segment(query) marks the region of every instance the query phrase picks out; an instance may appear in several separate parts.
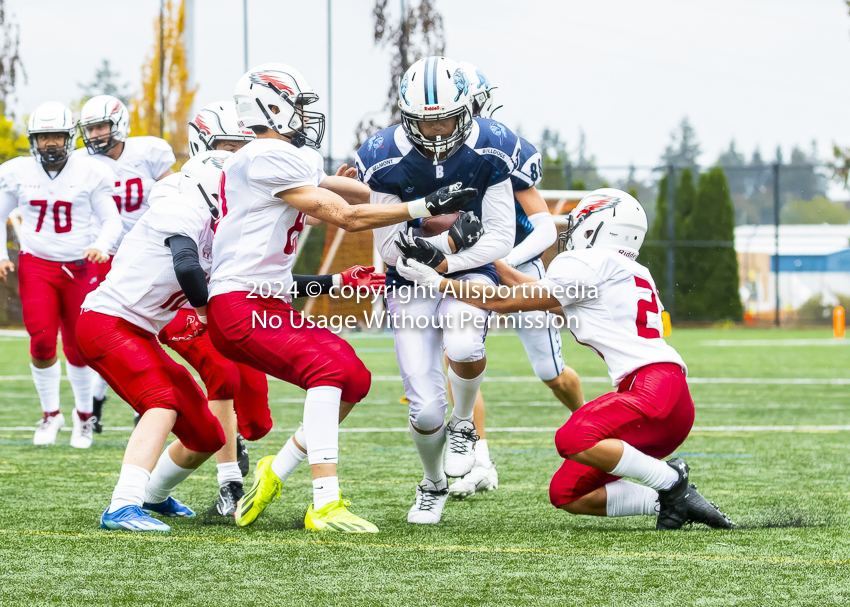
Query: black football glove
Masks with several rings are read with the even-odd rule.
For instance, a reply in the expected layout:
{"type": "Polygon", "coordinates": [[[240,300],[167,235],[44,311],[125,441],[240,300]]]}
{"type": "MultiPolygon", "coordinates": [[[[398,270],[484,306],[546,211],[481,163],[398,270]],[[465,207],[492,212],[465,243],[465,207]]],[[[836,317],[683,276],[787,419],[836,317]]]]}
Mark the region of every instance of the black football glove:
{"type": "Polygon", "coordinates": [[[474,245],[484,233],[482,222],[473,212],[469,211],[459,216],[448,230],[448,237],[453,241],[455,248],[455,252],[459,252],[474,245]]]}
{"type": "Polygon", "coordinates": [[[462,183],[458,182],[452,185],[443,187],[425,197],[425,206],[429,213],[433,216],[452,213],[463,210],[463,207],[478,195],[478,190],[475,188],[462,188],[462,183]]]}
{"type": "Polygon", "coordinates": [[[395,243],[402,255],[407,259],[414,259],[433,268],[435,268],[445,260],[445,255],[438,249],[422,238],[413,236],[402,232],[398,236],[395,243]]]}

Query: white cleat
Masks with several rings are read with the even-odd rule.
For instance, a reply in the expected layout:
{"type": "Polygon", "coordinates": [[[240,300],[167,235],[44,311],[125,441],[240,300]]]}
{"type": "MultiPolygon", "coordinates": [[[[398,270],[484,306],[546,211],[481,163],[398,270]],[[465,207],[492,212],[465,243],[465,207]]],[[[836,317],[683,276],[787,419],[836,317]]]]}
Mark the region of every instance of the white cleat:
{"type": "Polygon", "coordinates": [[[426,478],[421,484],[417,486],[416,493],[415,502],[408,513],[408,522],[415,524],[435,524],[440,522],[443,509],[448,497],[447,479],[443,479],[438,485],[427,479],[426,478]]]}
{"type": "Polygon", "coordinates": [[[94,426],[96,419],[93,415],[84,421],[80,419],[78,412],[75,408],[72,412],[73,427],[72,434],[70,441],[70,446],[79,449],[87,449],[91,447],[93,440],[94,426]]]}
{"type": "Polygon", "coordinates": [[[447,476],[458,478],[465,476],[473,469],[476,459],[474,448],[478,437],[475,432],[475,425],[470,421],[450,419],[450,422],[446,429],[447,449],[445,459],[445,472],[447,476]]]}
{"type": "Polygon", "coordinates": [[[38,422],[33,439],[33,444],[39,446],[55,444],[57,435],[61,427],[65,424],[64,416],[60,413],[54,416],[45,416],[38,422]]]}
{"type": "Polygon", "coordinates": [[[498,488],[498,474],[496,470],[495,465],[491,462],[487,465],[477,461],[470,473],[458,480],[449,487],[449,496],[456,499],[462,499],[471,496],[475,494],[494,490],[498,488]]]}

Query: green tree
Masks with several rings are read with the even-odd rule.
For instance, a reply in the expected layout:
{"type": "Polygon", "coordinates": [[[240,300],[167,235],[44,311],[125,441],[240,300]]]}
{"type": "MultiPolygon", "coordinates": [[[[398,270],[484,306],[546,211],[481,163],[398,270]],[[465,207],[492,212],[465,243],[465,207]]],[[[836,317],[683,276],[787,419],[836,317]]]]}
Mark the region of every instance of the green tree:
{"type": "Polygon", "coordinates": [[[688,118],[684,116],[677,129],[670,133],[671,140],[662,157],[663,164],[668,165],[672,165],[678,168],[689,167],[696,172],[698,159],[701,154],[701,149],[696,137],[696,133],[688,118]]]}
{"type": "MultiPolygon", "coordinates": [[[[695,286],[688,300],[687,318],[698,320],[727,320],[740,321],[743,316],[743,308],[739,293],[739,275],[737,255],[733,246],[699,247],[693,259],[692,269],[695,286]]],[[[733,242],[734,238],[734,211],[725,174],[720,167],[716,166],[700,176],[695,206],[690,218],[693,234],[698,234],[700,240],[733,242]]]]}
{"type": "Polygon", "coordinates": [[[560,133],[556,130],[546,127],[543,131],[538,146],[543,162],[543,176],[539,188],[545,190],[560,190],[569,189],[566,179],[564,168],[569,159],[566,140],[562,139],[560,133]]]}
{"type": "Polygon", "coordinates": [[[850,211],[842,204],[832,202],[823,196],[817,196],[810,200],[794,200],[783,207],[781,214],[781,224],[826,224],[845,225],[850,222],[850,211]]]}
{"type": "Polygon", "coordinates": [[[101,65],[96,69],[94,79],[87,84],[78,83],[78,86],[81,90],[82,94],[80,98],[72,103],[72,110],[79,111],[86,102],[93,97],[99,95],[111,95],[121,100],[125,105],[129,106],[131,99],[131,93],[128,91],[129,83],[120,84],[117,82],[120,77],[119,73],[112,69],[108,59],[103,59],[101,65]]]}

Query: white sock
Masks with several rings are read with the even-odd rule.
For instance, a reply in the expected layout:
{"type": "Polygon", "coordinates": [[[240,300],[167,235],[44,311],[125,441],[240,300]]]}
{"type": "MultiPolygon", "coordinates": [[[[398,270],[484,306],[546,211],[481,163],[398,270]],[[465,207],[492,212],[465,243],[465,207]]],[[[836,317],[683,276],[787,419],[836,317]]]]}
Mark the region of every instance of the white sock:
{"type": "Polygon", "coordinates": [[[308,456],[295,445],[295,440],[301,446],[306,448],[303,433],[303,428],[301,426],[292,437],[291,436],[272,462],[271,467],[272,472],[282,481],[286,481],[302,461],[308,456]]]}
{"type": "Polygon", "coordinates": [[[476,461],[481,464],[489,467],[491,463],[489,452],[488,444],[486,439],[479,439],[475,445],[475,449],[476,461]]]}
{"type": "Polygon", "coordinates": [[[337,476],[315,479],[312,481],[313,491],[313,509],[318,510],[330,503],[339,501],[340,497],[339,481],[337,476]]]}
{"type": "Polygon", "coordinates": [[[339,417],[341,397],[341,389],[329,386],[322,386],[307,390],[304,409],[303,425],[309,464],[338,464],[338,451],[339,417]]]}
{"type": "Polygon", "coordinates": [[[149,503],[159,503],[165,501],[176,486],[190,476],[195,470],[183,468],[174,463],[170,456],[168,448],[166,448],[150,475],[150,479],[145,488],[144,496],[144,500],[149,503]]]}
{"type": "Polygon", "coordinates": [[[605,485],[607,496],[606,509],[608,517],[615,517],[641,515],[658,515],[658,492],[651,488],[622,479],[605,485]]]}
{"type": "Polygon", "coordinates": [[[136,466],[123,463],[118,481],[114,489],[111,503],[108,509],[110,513],[125,506],[135,505],[141,507],[144,501],[145,491],[145,487],[150,478],[150,473],[143,468],[136,466]]]}
{"type": "Polygon", "coordinates": [[[424,478],[438,485],[445,478],[443,454],[446,442],[445,427],[445,423],[437,431],[432,434],[421,434],[410,423],[410,431],[424,470],[424,478]]]}
{"type": "Polygon", "coordinates": [[[93,409],[93,405],[91,393],[92,377],[94,373],[90,368],[86,366],[79,367],[69,364],[66,359],[66,373],[70,381],[75,401],[75,407],[79,413],[92,413],[93,409]]]}
{"type": "Polygon", "coordinates": [[[241,484],[243,479],[237,462],[217,463],[217,479],[220,486],[223,486],[230,482],[237,482],[241,484]]]}
{"type": "Polygon", "coordinates": [[[480,386],[484,377],[484,372],[472,379],[464,379],[457,375],[449,365],[448,373],[448,377],[451,388],[454,401],[454,407],[451,415],[454,418],[467,421],[472,421],[474,408],[480,386]]]}
{"type": "Polygon", "coordinates": [[[622,440],[623,448],[623,455],[615,468],[611,471],[612,475],[631,478],[658,491],[669,489],[680,479],[675,470],[662,461],[644,454],[622,440]]]}
{"type": "Polygon", "coordinates": [[[97,372],[92,372],[91,391],[92,398],[95,398],[102,401],[106,396],[108,385],[106,381],[97,372]]]}
{"type": "Polygon", "coordinates": [[[60,396],[61,366],[58,360],[51,367],[43,368],[37,368],[30,363],[31,371],[36,390],[38,394],[43,412],[50,413],[60,410],[60,396]]]}

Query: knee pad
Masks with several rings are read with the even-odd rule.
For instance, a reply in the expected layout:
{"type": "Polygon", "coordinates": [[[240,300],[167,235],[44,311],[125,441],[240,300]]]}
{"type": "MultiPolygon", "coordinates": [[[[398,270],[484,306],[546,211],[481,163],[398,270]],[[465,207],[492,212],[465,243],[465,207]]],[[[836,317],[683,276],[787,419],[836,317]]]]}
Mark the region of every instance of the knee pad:
{"type": "Polygon", "coordinates": [[[271,430],[273,426],[270,415],[265,419],[252,419],[244,422],[237,417],[237,425],[239,432],[243,438],[249,441],[256,441],[266,436],[271,430]]]}
{"type": "Polygon", "coordinates": [[[575,437],[575,427],[571,427],[569,422],[557,430],[555,436],[555,443],[557,451],[562,458],[566,458],[570,455],[576,452],[575,449],[576,444],[575,437]]]}
{"type": "Polygon", "coordinates": [[[466,331],[445,331],[443,335],[443,343],[446,354],[450,360],[461,363],[474,362],[481,360],[485,355],[485,348],[483,335],[466,331]]]}
{"type": "Polygon", "coordinates": [[[344,366],[347,370],[344,383],[342,390],[341,400],[346,402],[357,403],[364,399],[369,392],[371,385],[371,373],[357,356],[350,356],[343,362],[344,366]]]}
{"type": "MultiPolygon", "coordinates": [[[[30,349],[31,356],[38,360],[48,360],[56,356],[56,339],[48,336],[43,332],[38,334],[31,336],[30,349]]],[[[74,352],[78,362],[71,362],[76,366],[81,366],[85,365],[76,353],[75,347],[74,352]]]]}
{"type": "Polygon", "coordinates": [[[533,358],[529,358],[535,376],[542,381],[547,382],[556,379],[562,372],[564,365],[562,359],[560,363],[550,355],[545,357],[541,356],[537,356],[533,358]]]}
{"type": "Polygon", "coordinates": [[[240,375],[238,370],[234,364],[217,366],[213,370],[209,377],[203,377],[209,400],[230,400],[234,399],[239,389],[240,383],[240,375]]]}
{"type": "Polygon", "coordinates": [[[427,432],[439,429],[444,424],[447,407],[446,400],[435,400],[427,403],[415,410],[411,401],[410,422],[416,429],[427,432]]]}

